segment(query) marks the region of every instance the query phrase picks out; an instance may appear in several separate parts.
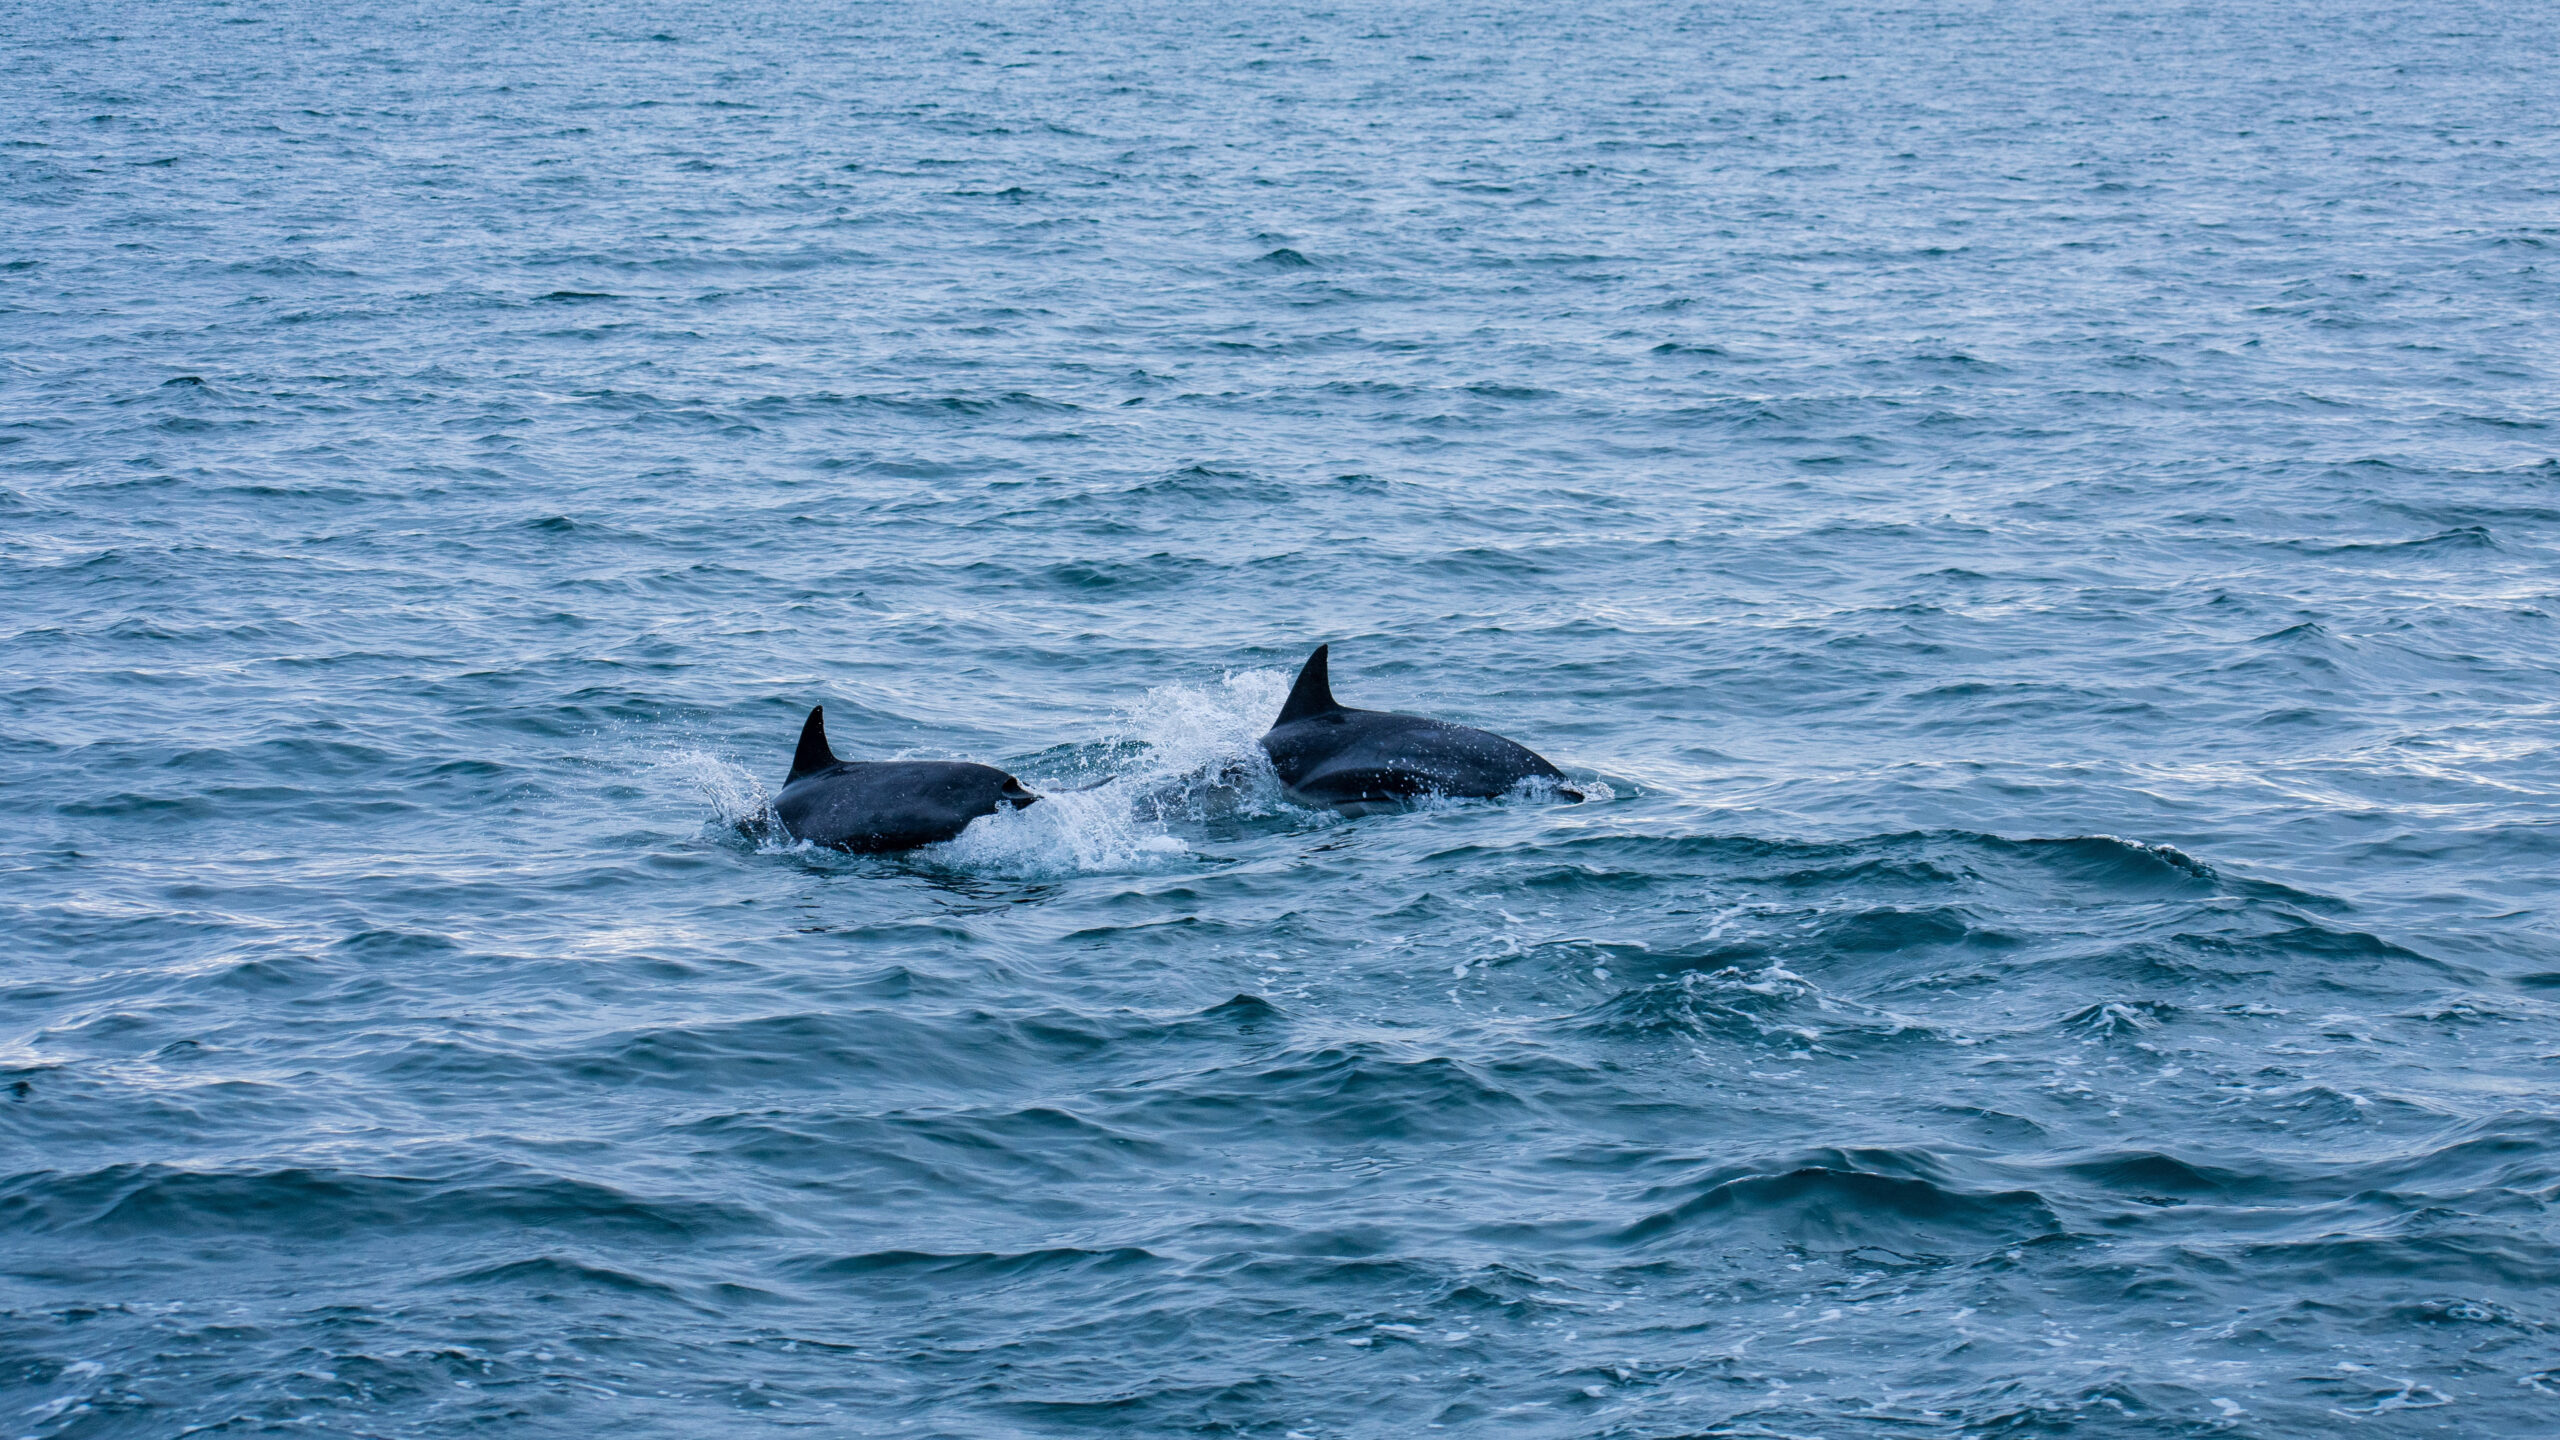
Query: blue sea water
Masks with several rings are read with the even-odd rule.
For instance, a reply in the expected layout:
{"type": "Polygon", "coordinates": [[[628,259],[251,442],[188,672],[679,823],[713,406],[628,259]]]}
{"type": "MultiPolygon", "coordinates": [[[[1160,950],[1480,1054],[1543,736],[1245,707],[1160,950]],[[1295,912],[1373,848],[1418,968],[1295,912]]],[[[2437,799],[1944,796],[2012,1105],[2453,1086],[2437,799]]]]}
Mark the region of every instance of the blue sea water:
{"type": "Polygon", "coordinates": [[[2528,3],[1507,5],[62,4],[0,6],[0,1435],[1381,1437],[2549,1435],[2560,1423],[2560,216],[2560,10],[2528,3]],[[1451,803],[1350,820],[1289,805],[1252,747],[1308,649],[1328,639],[1343,699],[1492,726],[1555,759],[1592,800],[1451,803]],[[807,706],[824,702],[840,752],[989,760],[1053,798],[911,857],[810,854],[761,822],[807,706]]]}

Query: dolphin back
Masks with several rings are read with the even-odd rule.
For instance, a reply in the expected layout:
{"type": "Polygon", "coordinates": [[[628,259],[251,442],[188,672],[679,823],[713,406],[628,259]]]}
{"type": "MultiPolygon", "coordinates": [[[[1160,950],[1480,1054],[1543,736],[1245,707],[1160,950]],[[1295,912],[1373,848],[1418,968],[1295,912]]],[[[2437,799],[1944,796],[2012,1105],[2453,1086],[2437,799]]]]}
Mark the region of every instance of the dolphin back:
{"type": "Polygon", "coordinates": [[[848,762],[835,755],[825,733],[822,706],[812,708],[805,721],[783,789],[773,802],[773,815],[792,838],[863,854],[910,849],[956,838],[975,818],[1035,803],[1037,798],[1014,777],[994,767],[966,762],[920,761],[848,762]]]}
{"type": "Polygon", "coordinates": [[[967,762],[897,761],[844,763],[788,784],[774,802],[774,815],[794,838],[859,854],[898,851],[954,839],[976,818],[1033,803],[1035,799],[1014,777],[993,767],[967,762]]]}
{"type": "MultiPolygon", "coordinates": [[[[1562,773],[1542,757],[1515,742],[1483,730],[1417,716],[1344,707],[1329,691],[1329,645],[1319,645],[1303,666],[1273,726],[1259,742],[1292,795],[1309,802],[1347,808],[1400,803],[1431,795],[1461,798],[1494,798],[1533,778],[1562,781],[1562,773]]],[[[1568,789],[1559,791],[1578,801],[1581,797],[1568,789]]]]}
{"type": "Polygon", "coordinates": [[[1495,798],[1532,779],[1563,780],[1561,772],[1544,758],[1513,741],[1487,731],[1416,716],[1384,712],[1340,709],[1273,729],[1260,742],[1289,790],[1301,800],[1339,807],[1406,802],[1433,795],[1455,798],[1495,798]]]}

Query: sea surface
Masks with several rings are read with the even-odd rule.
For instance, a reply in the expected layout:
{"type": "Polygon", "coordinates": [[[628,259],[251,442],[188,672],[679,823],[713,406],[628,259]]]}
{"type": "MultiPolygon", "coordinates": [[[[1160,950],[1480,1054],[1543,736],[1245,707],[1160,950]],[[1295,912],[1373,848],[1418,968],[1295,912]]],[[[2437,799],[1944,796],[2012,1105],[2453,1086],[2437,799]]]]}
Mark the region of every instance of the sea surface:
{"type": "Polygon", "coordinates": [[[1352,4],[6,3],[0,14],[0,1438],[117,1436],[1788,1437],[2546,1436],[2560,1425],[2560,9],[2537,3],[1352,4]],[[1344,701],[1495,727],[1590,791],[1347,818],[1290,804],[1253,744],[1319,641],[1344,701]],[[983,759],[1052,798],[911,856],[796,849],[764,816],[812,704],[847,756],[983,759]]]}

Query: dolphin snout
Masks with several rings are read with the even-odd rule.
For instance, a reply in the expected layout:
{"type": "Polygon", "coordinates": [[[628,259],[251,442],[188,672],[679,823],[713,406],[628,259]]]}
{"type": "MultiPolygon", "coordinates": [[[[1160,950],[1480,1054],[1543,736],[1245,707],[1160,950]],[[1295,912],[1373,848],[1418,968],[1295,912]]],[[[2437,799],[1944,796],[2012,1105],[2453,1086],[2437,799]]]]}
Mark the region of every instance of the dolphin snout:
{"type": "Polygon", "coordinates": [[[1016,809],[1024,808],[1038,802],[1041,797],[1027,789],[1015,778],[1008,776],[1000,791],[1000,799],[1006,804],[1016,809]]]}

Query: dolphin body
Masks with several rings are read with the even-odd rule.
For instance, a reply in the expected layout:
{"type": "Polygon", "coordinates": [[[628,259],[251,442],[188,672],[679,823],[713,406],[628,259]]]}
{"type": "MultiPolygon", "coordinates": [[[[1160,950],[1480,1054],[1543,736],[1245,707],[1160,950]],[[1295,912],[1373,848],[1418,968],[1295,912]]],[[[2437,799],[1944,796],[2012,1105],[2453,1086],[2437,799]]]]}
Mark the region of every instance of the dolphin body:
{"type": "Polygon", "coordinates": [[[823,706],[813,708],[804,725],[787,779],[771,809],[783,827],[793,838],[861,854],[910,849],[955,838],[977,817],[1032,805],[1039,798],[1004,771],[976,763],[933,761],[842,761],[832,753],[823,728],[823,706]]]}
{"type": "MultiPolygon", "coordinates": [[[[1400,806],[1427,795],[1492,799],[1528,779],[1564,780],[1562,773],[1547,760],[1514,742],[1482,730],[1411,715],[1344,707],[1329,692],[1328,645],[1320,645],[1307,660],[1274,724],[1259,741],[1293,798],[1357,813],[1400,806]]],[[[1582,796],[1561,786],[1558,792],[1579,803],[1582,796]]]]}

